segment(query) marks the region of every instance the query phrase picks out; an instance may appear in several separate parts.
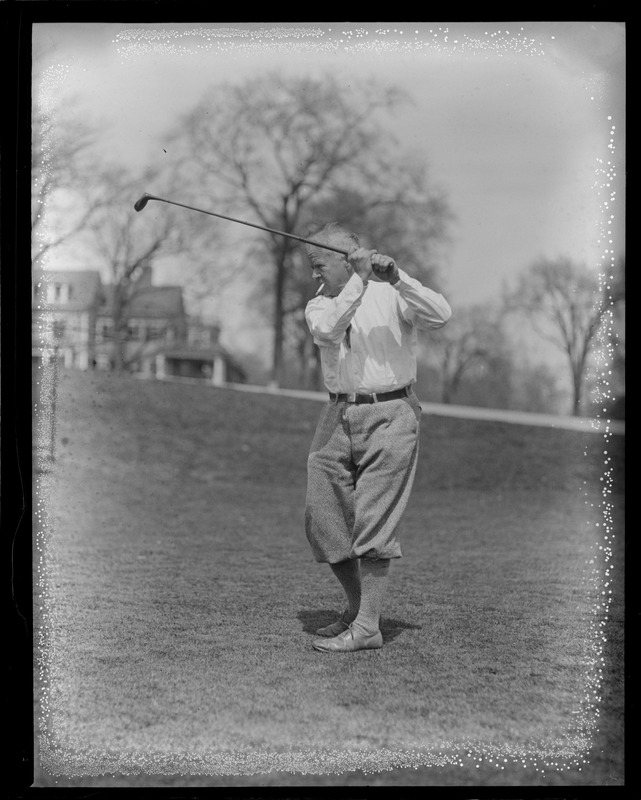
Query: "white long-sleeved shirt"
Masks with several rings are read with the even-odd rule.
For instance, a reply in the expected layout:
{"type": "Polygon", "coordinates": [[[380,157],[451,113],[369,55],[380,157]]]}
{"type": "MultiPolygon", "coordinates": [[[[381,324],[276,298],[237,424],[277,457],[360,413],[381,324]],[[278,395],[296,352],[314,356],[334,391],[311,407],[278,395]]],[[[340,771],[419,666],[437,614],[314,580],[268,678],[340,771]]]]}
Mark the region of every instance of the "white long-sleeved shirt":
{"type": "Polygon", "coordinates": [[[400,279],[395,285],[371,280],[365,285],[358,274],[353,274],[336,298],[318,296],[309,301],[304,315],[315,342],[319,347],[324,381],[328,391],[338,393],[379,393],[397,390],[416,381],[416,351],[417,329],[434,329],[442,327],[451,316],[451,308],[443,296],[425,287],[418,281],[399,269],[400,279]]]}

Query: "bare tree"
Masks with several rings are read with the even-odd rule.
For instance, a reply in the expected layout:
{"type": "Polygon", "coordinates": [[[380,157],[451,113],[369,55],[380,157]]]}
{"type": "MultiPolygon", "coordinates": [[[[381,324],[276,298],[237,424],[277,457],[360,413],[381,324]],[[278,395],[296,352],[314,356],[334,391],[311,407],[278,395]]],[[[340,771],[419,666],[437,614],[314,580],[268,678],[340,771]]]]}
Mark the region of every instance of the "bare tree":
{"type": "Polygon", "coordinates": [[[100,182],[105,200],[101,208],[95,212],[84,228],[84,239],[98,268],[109,276],[114,368],[118,370],[124,369],[131,357],[127,350],[131,304],[141,290],[146,290],[145,284],[140,280],[146,267],[150,267],[160,255],[168,255],[182,251],[185,245],[173,213],[147,214],[144,220],[135,213],[132,201],[140,184],[146,185],[149,175],[143,181],[133,180],[126,172],[114,168],[104,175],[100,182]]]}
{"type": "Polygon", "coordinates": [[[102,206],[104,199],[93,177],[96,171],[97,148],[100,126],[80,115],[77,109],[77,98],[64,96],[57,85],[56,70],[46,64],[51,57],[44,51],[37,54],[34,71],[32,125],[32,159],[31,168],[32,188],[31,221],[32,261],[34,267],[40,267],[47,253],[81,233],[96,210],[102,206]]]}
{"type": "Polygon", "coordinates": [[[597,333],[607,312],[622,300],[622,282],[615,280],[610,289],[600,286],[598,276],[582,265],[577,264],[564,256],[555,260],[540,259],[521,275],[515,290],[507,296],[507,308],[524,312],[530,320],[536,332],[566,355],[572,384],[572,400],[571,413],[577,417],[581,412],[588,359],[595,348],[597,333]]]}
{"type": "Polygon", "coordinates": [[[477,305],[466,308],[460,308],[445,328],[434,332],[430,338],[428,358],[432,363],[436,363],[441,382],[441,390],[440,401],[447,404],[455,402],[464,378],[476,370],[496,370],[498,364],[503,372],[509,359],[504,338],[497,312],[484,305],[477,305]]]}
{"type": "MultiPolygon", "coordinates": [[[[270,74],[240,85],[226,85],[212,89],[184,122],[177,137],[187,151],[180,167],[183,181],[192,177],[201,190],[217,197],[228,207],[236,208],[264,226],[295,234],[310,222],[312,206],[351,188],[367,198],[370,213],[380,211],[379,220],[393,219],[417,198],[425,199],[425,186],[411,182],[412,171],[401,168],[392,137],[381,124],[381,116],[392,111],[401,98],[399,91],[367,82],[348,92],[333,79],[285,78],[270,74]]],[[[288,302],[289,278],[298,267],[298,247],[285,237],[267,235],[265,256],[270,264],[273,335],[272,381],[282,381],[286,316],[300,311],[300,298],[292,304],[288,302]]]]}
{"type": "Polygon", "coordinates": [[[625,415],[625,392],[626,388],[625,373],[626,342],[625,331],[626,327],[625,304],[625,263],[622,256],[617,262],[615,273],[606,277],[608,281],[613,280],[612,284],[606,283],[605,289],[606,293],[612,292],[614,300],[612,311],[612,323],[606,331],[606,335],[611,356],[611,367],[612,379],[608,380],[606,390],[612,414],[617,418],[623,419],[625,415]]]}

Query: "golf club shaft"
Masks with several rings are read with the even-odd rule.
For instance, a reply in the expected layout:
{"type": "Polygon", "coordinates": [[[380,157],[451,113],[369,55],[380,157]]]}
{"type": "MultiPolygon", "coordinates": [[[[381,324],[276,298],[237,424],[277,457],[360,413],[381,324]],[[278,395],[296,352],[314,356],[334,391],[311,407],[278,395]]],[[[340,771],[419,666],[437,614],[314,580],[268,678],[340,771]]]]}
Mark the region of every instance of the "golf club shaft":
{"type": "Polygon", "coordinates": [[[280,231],[260,225],[214,212],[198,208],[155,196],[146,194],[133,206],[138,211],[143,209],[148,200],[154,200],[181,207],[194,211],[259,229],[274,234],[282,236],[336,252],[348,256],[348,251],[328,245],[319,243],[296,235],[280,231]]]}
{"type": "Polygon", "coordinates": [[[273,234],[282,236],[317,247],[339,253],[346,257],[350,254],[346,250],[292,234],[270,228],[214,212],[198,208],[145,193],[134,205],[135,210],[140,211],[144,208],[149,200],[154,200],[177,206],[201,213],[234,222],[268,232],[273,234]]]}

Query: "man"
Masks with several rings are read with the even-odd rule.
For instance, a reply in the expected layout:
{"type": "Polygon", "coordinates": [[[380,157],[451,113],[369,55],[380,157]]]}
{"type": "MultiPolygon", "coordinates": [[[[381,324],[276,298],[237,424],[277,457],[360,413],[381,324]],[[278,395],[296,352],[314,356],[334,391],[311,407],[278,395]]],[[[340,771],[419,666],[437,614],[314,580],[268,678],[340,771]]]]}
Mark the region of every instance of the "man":
{"type": "Polygon", "coordinates": [[[306,306],[305,318],[319,350],[324,380],[330,398],[321,415],[310,450],[305,518],[306,534],[316,561],[328,563],[345,592],[347,607],[339,619],[319,631],[312,647],[321,652],[350,652],[380,648],[384,644],[379,626],[391,559],[402,557],[395,530],[409,499],[417,461],[421,407],[411,387],[416,379],[416,330],[442,328],[452,313],[443,296],[425,287],[405,273],[391,258],[360,247],[358,238],[334,222],[312,237],[316,241],[345,250],[348,256],[307,245],[314,280],[320,284],[317,294],[306,306]]]}

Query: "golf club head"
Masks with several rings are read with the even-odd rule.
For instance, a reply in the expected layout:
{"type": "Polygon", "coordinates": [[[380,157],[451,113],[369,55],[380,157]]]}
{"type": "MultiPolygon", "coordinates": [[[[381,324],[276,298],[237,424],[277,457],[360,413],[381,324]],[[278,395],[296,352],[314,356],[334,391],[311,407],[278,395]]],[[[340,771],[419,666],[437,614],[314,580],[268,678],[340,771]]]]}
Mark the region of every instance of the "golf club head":
{"type": "Polygon", "coordinates": [[[144,209],[148,202],[152,197],[150,194],[146,193],[134,204],[134,209],[138,212],[144,209]]]}

